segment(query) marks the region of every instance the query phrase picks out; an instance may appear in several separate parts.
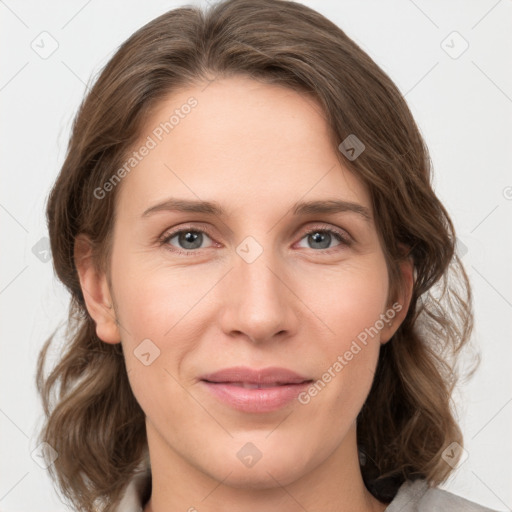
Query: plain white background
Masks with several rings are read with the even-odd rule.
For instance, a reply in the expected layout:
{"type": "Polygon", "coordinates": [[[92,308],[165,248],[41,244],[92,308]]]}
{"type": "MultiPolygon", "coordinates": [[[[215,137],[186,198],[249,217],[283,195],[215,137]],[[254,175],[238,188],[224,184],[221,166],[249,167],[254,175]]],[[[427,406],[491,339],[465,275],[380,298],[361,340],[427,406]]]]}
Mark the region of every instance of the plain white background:
{"type": "MultiPolygon", "coordinates": [[[[436,190],[452,217],[458,233],[459,249],[474,288],[476,324],[474,338],[483,358],[475,378],[457,388],[456,398],[468,456],[443,488],[503,512],[512,508],[512,491],[510,479],[512,407],[511,365],[512,299],[511,279],[512,243],[510,232],[512,213],[512,66],[512,0],[451,1],[399,0],[375,1],[321,0],[303,2],[331,19],[351,37],[390,75],[406,98],[431,152],[436,190]]],[[[2,111],[0,215],[2,244],[0,272],[0,300],[2,310],[0,376],[0,512],[39,512],[68,510],[58,497],[45,470],[37,464],[36,437],[42,413],[34,382],[36,357],[46,337],[66,318],[68,297],[54,277],[49,253],[44,252],[47,234],[44,212],[46,197],[64,159],[71,122],[88,84],[126,38],[149,20],[185,2],[155,1],[59,1],[47,2],[0,0],[1,42],[0,102],[2,111]]]]}

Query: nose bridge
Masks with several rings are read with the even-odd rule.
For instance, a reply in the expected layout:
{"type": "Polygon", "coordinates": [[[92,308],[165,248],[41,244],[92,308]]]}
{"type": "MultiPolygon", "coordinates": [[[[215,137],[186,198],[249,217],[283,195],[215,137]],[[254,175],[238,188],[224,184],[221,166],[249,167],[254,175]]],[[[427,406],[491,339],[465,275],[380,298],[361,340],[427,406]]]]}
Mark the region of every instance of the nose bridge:
{"type": "Polygon", "coordinates": [[[243,296],[249,299],[255,299],[259,302],[263,301],[277,304],[283,292],[282,288],[282,284],[275,274],[279,272],[281,265],[275,251],[270,244],[272,237],[266,237],[265,247],[252,237],[247,237],[236,249],[237,255],[235,266],[235,272],[241,283],[245,292],[243,296]]]}
{"type": "MultiPolygon", "coordinates": [[[[226,305],[229,312],[225,315],[229,323],[223,327],[229,331],[241,331],[254,340],[262,340],[268,338],[284,329],[289,328],[290,313],[292,305],[290,303],[291,295],[282,281],[286,281],[279,275],[282,265],[279,256],[270,245],[265,246],[253,237],[247,237],[237,247],[234,256],[234,267],[231,273],[226,305]]],[[[266,236],[266,244],[270,244],[271,236],[266,236]]]]}
{"type": "MultiPolygon", "coordinates": [[[[277,301],[280,291],[280,283],[275,274],[278,273],[278,268],[280,265],[272,248],[268,247],[253,259],[245,259],[246,255],[254,256],[255,247],[250,247],[249,252],[240,257],[240,253],[235,264],[235,271],[244,287],[246,297],[253,295],[263,298],[277,301]]],[[[242,247],[237,248],[237,253],[241,252],[242,247]]]]}

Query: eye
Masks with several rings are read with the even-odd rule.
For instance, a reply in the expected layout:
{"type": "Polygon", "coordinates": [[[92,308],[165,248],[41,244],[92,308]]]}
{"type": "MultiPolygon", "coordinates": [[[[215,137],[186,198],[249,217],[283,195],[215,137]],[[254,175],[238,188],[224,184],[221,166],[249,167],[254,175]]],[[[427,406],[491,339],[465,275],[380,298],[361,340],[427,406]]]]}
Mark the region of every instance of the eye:
{"type": "Polygon", "coordinates": [[[341,246],[350,246],[351,242],[348,236],[341,231],[323,227],[312,227],[306,232],[301,241],[306,239],[306,243],[312,244],[310,248],[323,250],[326,252],[332,252],[331,249],[341,246]],[[338,244],[333,247],[330,243],[338,241],[338,244]]]}
{"type": "Polygon", "coordinates": [[[204,230],[195,228],[185,228],[170,233],[166,233],[160,241],[161,245],[166,245],[169,250],[180,253],[189,254],[198,249],[203,249],[208,247],[201,246],[206,239],[212,240],[204,230]]]}
{"type": "MultiPolygon", "coordinates": [[[[202,246],[208,240],[212,241],[206,230],[191,226],[165,233],[158,242],[168,250],[179,254],[192,255],[200,249],[206,249],[214,245],[202,246]]],[[[306,244],[312,244],[309,248],[328,253],[336,251],[351,245],[351,239],[344,231],[340,231],[322,226],[320,227],[316,226],[308,229],[301,239],[299,243],[306,239],[306,244]],[[332,245],[333,242],[338,242],[335,246],[332,245]]],[[[302,244],[298,247],[304,247],[302,244]]]]}

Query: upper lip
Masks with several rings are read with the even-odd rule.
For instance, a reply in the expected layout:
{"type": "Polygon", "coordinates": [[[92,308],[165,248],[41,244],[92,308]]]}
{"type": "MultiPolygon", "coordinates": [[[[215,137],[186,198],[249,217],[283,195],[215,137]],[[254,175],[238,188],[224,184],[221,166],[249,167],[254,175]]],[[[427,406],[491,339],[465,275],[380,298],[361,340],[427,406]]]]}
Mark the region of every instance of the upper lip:
{"type": "Polygon", "coordinates": [[[277,367],[269,367],[261,369],[255,369],[247,367],[235,367],[227,368],[201,376],[200,380],[216,383],[229,383],[234,382],[238,383],[259,384],[274,384],[278,385],[289,384],[299,384],[312,379],[301,375],[289,369],[277,367]]]}

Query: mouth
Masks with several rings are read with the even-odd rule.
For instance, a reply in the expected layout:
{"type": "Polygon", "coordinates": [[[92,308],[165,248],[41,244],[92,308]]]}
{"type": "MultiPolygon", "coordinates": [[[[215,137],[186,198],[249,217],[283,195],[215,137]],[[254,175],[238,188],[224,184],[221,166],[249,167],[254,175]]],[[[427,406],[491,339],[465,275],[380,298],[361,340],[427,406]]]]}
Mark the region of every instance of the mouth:
{"type": "Polygon", "coordinates": [[[302,390],[306,388],[313,380],[288,369],[272,367],[259,370],[246,367],[233,367],[200,377],[200,381],[213,397],[225,405],[246,413],[262,413],[276,411],[290,404],[302,390]]]}
{"type": "Polygon", "coordinates": [[[289,382],[279,383],[278,382],[267,384],[260,383],[242,382],[230,382],[228,381],[224,382],[220,382],[204,380],[202,381],[212,384],[222,384],[240,387],[244,389],[265,389],[272,388],[280,386],[295,385],[299,385],[305,382],[313,382],[310,380],[306,380],[302,382],[298,383],[287,383],[289,382]]]}

